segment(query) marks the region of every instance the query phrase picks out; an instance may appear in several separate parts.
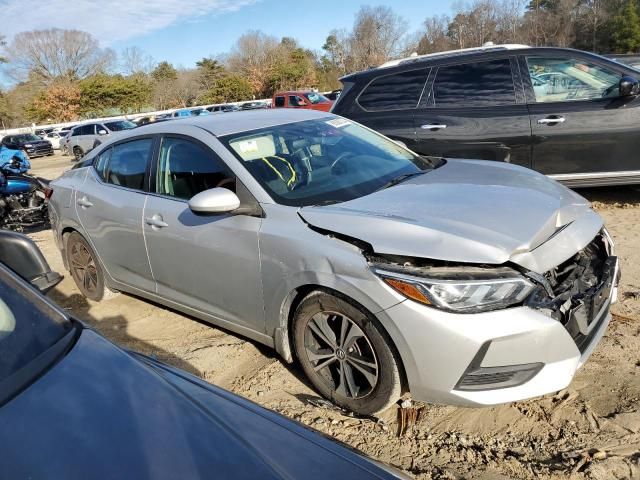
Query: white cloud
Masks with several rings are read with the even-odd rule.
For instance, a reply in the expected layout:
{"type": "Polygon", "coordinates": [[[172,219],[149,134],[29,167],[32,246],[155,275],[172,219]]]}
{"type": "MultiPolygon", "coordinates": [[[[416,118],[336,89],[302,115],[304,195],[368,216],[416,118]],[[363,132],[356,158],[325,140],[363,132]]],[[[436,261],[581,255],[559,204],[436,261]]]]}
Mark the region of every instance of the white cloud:
{"type": "Polygon", "coordinates": [[[0,0],[0,10],[3,20],[0,32],[10,40],[13,35],[22,31],[53,28],[75,29],[89,32],[101,42],[104,47],[115,42],[135,38],[180,22],[196,20],[201,17],[234,11],[254,3],[259,0],[108,0],[104,1],[88,0],[0,0]]]}

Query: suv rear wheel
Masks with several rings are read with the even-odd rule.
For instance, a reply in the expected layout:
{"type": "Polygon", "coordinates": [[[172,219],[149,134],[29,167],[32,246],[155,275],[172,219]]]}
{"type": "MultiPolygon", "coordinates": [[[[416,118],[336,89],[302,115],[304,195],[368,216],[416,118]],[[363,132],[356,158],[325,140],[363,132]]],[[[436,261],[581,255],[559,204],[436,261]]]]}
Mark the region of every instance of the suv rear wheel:
{"type": "Polygon", "coordinates": [[[375,317],[354,302],[322,291],[316,291],[307,296],[298,306],[294,314],[293,339],[296,355],[307,376],[320,393],[338,405],[361,415],[372,415],[384,411],[400,398],[402,392],[399,360],[388,337],[375,317]]]}
{"type": "Polygon", "coordinates": [[[76,161],[80,161],[84,155],[84,153],[81,147],[77,146],[74,146],[73,149],[73,153],[76,161]]]}

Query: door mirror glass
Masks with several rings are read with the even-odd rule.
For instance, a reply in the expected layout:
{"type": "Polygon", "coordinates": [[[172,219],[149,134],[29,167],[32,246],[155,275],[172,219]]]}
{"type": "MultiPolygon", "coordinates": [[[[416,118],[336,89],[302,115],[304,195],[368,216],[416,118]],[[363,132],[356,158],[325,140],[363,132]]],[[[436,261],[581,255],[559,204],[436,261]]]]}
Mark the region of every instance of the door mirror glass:
{"type": "Polygon", "coordinates": [[[233,192],[225,188],[217,187],[199,193],[191,198],[188,203],[189,207],[194,213],[215,214],[227,213],[237,209],[240,205],[240,201],[237,195],[233,192]]]}
{"type": "Polygon", "coordinates": [[[623,76],[619,83],[619,93],[621,97],[638,95],[640,92],[640,84],[638,80],[634,77],[630,76],[623,76]]]}
{"type": "Polygon", "coordinates": [[[99,131],[98,129],[98,134],[101,135],[107,135],[108,132],[106,130],[102,129],[100,129],[99,131]]]}

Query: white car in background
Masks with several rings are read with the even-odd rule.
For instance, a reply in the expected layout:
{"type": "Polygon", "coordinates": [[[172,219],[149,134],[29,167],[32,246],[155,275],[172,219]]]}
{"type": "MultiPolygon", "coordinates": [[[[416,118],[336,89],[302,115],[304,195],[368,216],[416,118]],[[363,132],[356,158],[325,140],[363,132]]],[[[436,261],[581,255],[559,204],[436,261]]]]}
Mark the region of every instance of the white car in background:
{"type": "Polygon", "coordinates": [[[51,142],[52,146],[54,150],[61,150],[61,141],[70,131],[64,131],[52,132],[46,134],[43,138],[51,142]]]}

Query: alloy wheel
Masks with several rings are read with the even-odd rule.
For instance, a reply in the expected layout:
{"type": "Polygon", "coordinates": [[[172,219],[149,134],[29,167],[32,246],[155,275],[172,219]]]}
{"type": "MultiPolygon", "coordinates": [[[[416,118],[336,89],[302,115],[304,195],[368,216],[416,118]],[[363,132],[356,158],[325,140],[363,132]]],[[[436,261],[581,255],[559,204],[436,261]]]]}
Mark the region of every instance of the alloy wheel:
{"type": "Polygon", "coordinates": [[[89,294],[95,294],[98,286],[98,273],[95,262],[91,253],[81,242],[76,242],[71,245],[70,257],[71,263],[71,270],[79,285],[89,294]]]}
{"type": "Polygon", "coordinates": [[[306,324],[304,346],[305,352],[315,371],[330,388],[340,395],[349,398],[363,398],[370,394],[375,388],[378,382],[379,368],[375,352],[369,340],[363,331],[353,320],[341,313],[327,311],[315,314],[306,324]]]}

